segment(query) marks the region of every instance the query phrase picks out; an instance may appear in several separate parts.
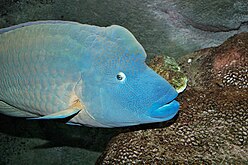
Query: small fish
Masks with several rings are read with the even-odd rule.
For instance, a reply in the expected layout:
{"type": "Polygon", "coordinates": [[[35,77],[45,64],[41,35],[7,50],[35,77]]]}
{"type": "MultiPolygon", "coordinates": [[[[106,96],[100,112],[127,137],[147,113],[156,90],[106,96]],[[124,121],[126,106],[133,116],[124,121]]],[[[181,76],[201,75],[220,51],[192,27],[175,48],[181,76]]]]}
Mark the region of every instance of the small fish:
{"type": "Polygon", "coordinates": [[[39,21],[35,22],[30,22],[6,28],[0,30],[0,113],[7,115],[18,117],[23,117],[36,120],[69,118],[68,124],[86,125],[96,127],[119,127],[135,125],[146,123],[162,122],[173,118],[177,113],[179,109],[179,103],[174,100],[178,94],[176,91],[167,81],[157,74],[145,64],[146,54],[144,49],[131,33],[126,29],[120,26],[114,25],[107,27],[101,27],[66,21],[39,21]]]}

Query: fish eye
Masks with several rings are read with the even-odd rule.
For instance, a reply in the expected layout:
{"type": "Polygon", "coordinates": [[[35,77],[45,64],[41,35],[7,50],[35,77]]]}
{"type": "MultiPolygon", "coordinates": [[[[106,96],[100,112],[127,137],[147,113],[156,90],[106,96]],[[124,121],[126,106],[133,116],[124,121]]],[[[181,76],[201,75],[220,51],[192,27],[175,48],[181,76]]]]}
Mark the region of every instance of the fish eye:
{"type": "Polygon", "coordinates": [[[117,79],[118,80],[122,82],[126,79],[126,75],[122,72],[119,72],[116,77],[117,79]]]}

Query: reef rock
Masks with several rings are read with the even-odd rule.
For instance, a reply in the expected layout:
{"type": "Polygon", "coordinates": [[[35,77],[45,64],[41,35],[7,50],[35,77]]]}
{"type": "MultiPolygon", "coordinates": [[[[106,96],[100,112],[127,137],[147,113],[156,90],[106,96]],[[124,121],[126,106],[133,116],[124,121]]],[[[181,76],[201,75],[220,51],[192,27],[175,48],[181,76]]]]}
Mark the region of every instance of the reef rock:
{"type": "Polygon", "coordinates": [[[128,128],[125,132],[118,135],[111,140],[106,150],[97,161],[101,164],[123,164],[127,163],[134,164],[138,164],[142,163],[149,164],[218,164],[248,164],[248,94],[247,90],[248,86],[248,33],[242,33],[230,38],[219,47],[204,49],[183,57],[179,61],[181,68],[188,77],[188,85],[185,91],[179,95],[178,99],[181,104],[181,108],[177,117],[169,123],[165,123],[154,125],[146,125],[143,127],[134,127],[128,128]]]}

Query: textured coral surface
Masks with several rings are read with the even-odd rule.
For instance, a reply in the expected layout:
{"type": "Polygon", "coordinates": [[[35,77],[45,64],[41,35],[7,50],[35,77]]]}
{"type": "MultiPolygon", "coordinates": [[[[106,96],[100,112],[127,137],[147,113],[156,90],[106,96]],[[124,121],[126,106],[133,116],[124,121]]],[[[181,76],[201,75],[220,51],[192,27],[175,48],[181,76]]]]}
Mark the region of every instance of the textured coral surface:
{"type": "Polygon", "coordinates": [[[180,93],[186,88],[187,84],[187,78],[185,74],[180,70],[180,68],[174,58],[163,56],[155,56],[155,57],[151,59],[148,63],[149,67],[150,67],[159,74],[163,77],[176,89],[178,93],[180,93]]]}
{"type": "Polygon", "coordinates": [[[204,49],[184,57],[179,61],[182,69],[189,78],[189,83],[187,89],[177,98],[181,104],[181,108],[178,116],[170,122],[142,127],[130,128],[125,132],[120,134],[112,139],[106,150],[99,159],[97,163],[106,164],[121,164],[126,163],[149,164],[212,164],[248,164],[248,141],[247,137],[248,131],[248,91],[247,93],[248,81],[247,77],[248,71],[248,33],[242,33],[229,39],[220,46],[215,48],[204,49]]]}

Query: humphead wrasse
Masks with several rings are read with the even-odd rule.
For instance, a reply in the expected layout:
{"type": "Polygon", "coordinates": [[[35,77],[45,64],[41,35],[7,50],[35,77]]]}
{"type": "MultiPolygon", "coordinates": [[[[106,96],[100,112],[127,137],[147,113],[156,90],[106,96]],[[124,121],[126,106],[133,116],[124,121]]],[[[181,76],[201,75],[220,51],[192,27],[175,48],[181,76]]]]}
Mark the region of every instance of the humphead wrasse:
{"type": "Polygon", "coordinates": [[[68,123],[98,127],[118,127],[166,121],[172,118],[177,114],[179,107],[179,103],[174,100],[178,94],[177,92],[167,81],[157,74],[145,64],[146,54],[142,46],[128,30],[120,26],[114,25],[107,27],[100,27],[65,21],[40,21],[26,23],[6,28],[0,30],[0,113],[7,115],[18,117],[23,117],[33,119],[58,119],[69,118],[68,123]]]}

